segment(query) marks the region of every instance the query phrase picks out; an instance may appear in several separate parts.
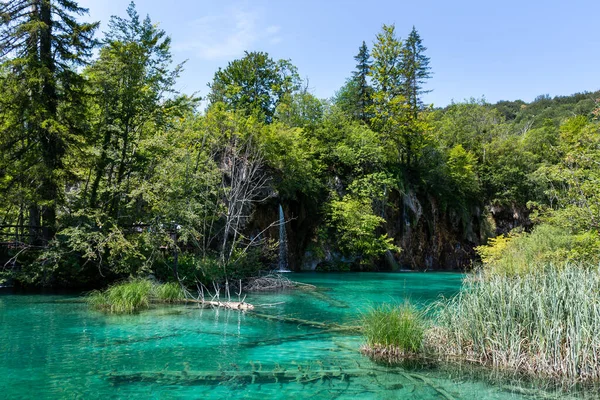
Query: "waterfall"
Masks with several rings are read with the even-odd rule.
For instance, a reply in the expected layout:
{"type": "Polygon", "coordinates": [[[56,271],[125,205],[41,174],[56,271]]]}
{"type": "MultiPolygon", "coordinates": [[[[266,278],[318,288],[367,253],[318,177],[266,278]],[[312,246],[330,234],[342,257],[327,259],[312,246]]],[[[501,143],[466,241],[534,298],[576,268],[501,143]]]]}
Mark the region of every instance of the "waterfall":
{"type": "Polygon", "coordinates": [[[288,267],[287,258],[287,243],[285,223],[284,213],[281,204],[279,206],[279,255],[278,268],[277,272],[291,272],[286,268],[288,267]]]}

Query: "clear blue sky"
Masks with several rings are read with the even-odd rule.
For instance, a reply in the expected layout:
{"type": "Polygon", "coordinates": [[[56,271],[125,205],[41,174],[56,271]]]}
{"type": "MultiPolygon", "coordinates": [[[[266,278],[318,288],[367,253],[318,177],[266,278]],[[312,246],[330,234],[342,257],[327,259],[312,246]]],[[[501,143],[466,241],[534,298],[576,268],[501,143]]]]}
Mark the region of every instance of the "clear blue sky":
{"type": "MultiPolygon", "coordinates": [[[[523,99],[528,102],[540,94],[563,95],[600,89],[600,1],[561,0],[447,1],[372,0],[368,1],[308,0],[297,1],[277,0],[138,0],[136,4],[140,15],[147,15],[171,36],[175,61],[188,60],[178,88],[186,93],[196,92],[206,96],[207,86],[218,67],[224,67],[230,61],[243,55],[244,50],[266,51],[274,58],[292,59],[303,78],[308,78],[312,92],[321,99],[331,97],[350,75],[355,63],[353,57],[364,39],[370,47],[382,24],[394,23],[401,38],[406,36],[414,24],[424,41],[434,74],[428,85],[433,91],[425,97],[426,102],[441,106],[468,98],[485,96],[488,101],[523,99]]],[[[90,9],[90,19],[101,21],[103,30],[111,14],[123,15],[130,0],[79,0],[79,4],[90,9]]]]}

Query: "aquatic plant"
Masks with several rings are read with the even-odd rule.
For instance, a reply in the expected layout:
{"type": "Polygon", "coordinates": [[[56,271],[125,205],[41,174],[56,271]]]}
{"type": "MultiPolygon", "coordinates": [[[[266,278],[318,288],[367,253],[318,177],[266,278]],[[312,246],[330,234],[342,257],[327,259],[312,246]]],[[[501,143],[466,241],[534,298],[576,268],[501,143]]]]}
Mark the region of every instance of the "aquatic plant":
{"type": "Polygon", "coordinates": [[[140,309],[149,307],[150,301],[150,297],[153,284],[151,281],[143,279],[134,279],[116,284],[111,286],[104,291],[95,291],[90,294],[87,299],[89,304],[98,309],[115,313],[131,313],[140,309]]]}
{"type": "Polygon", "coordinates": [[[453,356],[504,369],[508,369],[540,377],[558,378],[573,382],[600,379],[600,323],[600,271],[577,264],[568,264],[560,266],[546,265],[543,270],[523,275],[509,276],[493,274],[485,279],[468,281],[462,292],[449,301],[440,303],[436,320],[436,327],[426,342],[428,349],[442,356],[453,356]]]}
{"type": "Polygon", "coordinates": [[[167,302],[173,302],[181,300],[185,298],[185,295],[180,284],[173,282],[162,284],[155,284],[153,287],[153,291],[155,296],[157,300],[167,302]]]}
{"type": "Polygon", "coordinates": [[[379,355],[383,356],[393,354],[396,356],[411,355],[417,354],[421,351],[427,323],[422,312],[408,302],[400,305],[383,304],[372,308],[362,316],[361,322],[362,330],[367,345],[363,347],[363,352],[375,356],[379,355]]]}
{"type": "Polygon", "coordinates": [[[118,283],[111,286],[104,291],[94,291],[89,294],[86,299],[89,305],[97,309],[113,313],[132,313],[149,307],[152,302],[172,302],[184,299],[184,293],[178,284],[174,283],[170,283],[162,284],[146,279],[135,278],[127,281],[118,283]]]}

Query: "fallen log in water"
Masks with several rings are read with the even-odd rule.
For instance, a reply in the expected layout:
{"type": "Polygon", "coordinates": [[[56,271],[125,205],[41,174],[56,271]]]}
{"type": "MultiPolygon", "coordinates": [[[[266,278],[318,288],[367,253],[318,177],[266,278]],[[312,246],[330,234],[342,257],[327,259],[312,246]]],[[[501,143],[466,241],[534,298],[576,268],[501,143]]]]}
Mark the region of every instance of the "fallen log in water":
{"type": "Polygon", "coordinates": [[[509,385],[504,385],[500,387],[503,391],[519,395],[533,398],[543,400],[575,400],[576,397],[569,396],[565,393],[560,392],[556,393],[547,392],[541,389],[526,388],[517,386],[509,385]]]}
{"type": "MultiPolygon", "coordinates": [[[[390,391],[406,390],[412,394],[416,388],[425,387],[433,389],[439,398],[446,400],[456,400],[455,396],[438,383],[423,374],[408,371],[402,368],[361,367],[358,363],[354,367],[318,364],[300,365],[295,364],[287,368],[277,364],[274,369],[265,369],[262,364],[251,363],[252,369],[248,370],[191,371],[187,369],[180,371],[113,371],[104,375],[112,384],[133,384],[142,382],[153,383],[161,385],[214,386],[225,384],[241,385],[250,384],[286,384],[290,383],[311,384],[328,382],[330,384],[337,382],[344,383],[345,389],[349,389],[349,385],[353,379],[362,378],[358,383],[367,391],[392,390],[390,391]],[[371,388],[364,385],[373,385],[371,388]]],[[[501,390],[527,396],[551,400],[557,399],[562,397],[542,391],[510,386],[502,386],[501,390]]]]}
{"type": "MultiPolygon", "coordinates": [[[[454,396],[444,388],[424,375],[397,368],[386,369],[376,368],[357,368],[345,369],[341,367],[330,366],[325,369],[311,369],[309,365],[305,367],[299,366],[289,370],[280,367],[267,371],[260,366],[248,371],[239,370],[219,371],[137,371],[110,372],[103,375],[114,385],[133,384],[142,382],[163,385],[205,386],[215,386],[223,384],[284,384],[293,383],[306,384],[342,382],[349,386],[351,380],[358,378],[368,378],[377,390],[388,390],[392,391],[407,390],[411,393],[418,387],[428,387],[434,390],[441,399],[448,400],[457,400],[454,396]],[[380,382],[381,375],[396,376],[393,381],[380,382]]],[[[573,397],[563,397],[565,393],[549,393],[542,390],[530,389],[513,386],[501,386],[500,390],[511,393],[543,399],[553,400],[566,398],[570,399],[573,397]]],[[[372,392],[369,388],[363,383],[361,392],[372,392]]],[[[345,386],[345,391],[350,387],[345,386]]]]}
{"type": "Polygon", "coordinates": [[[243,302],[231,302],[209,301],[187,299],[185,300],[181,300],[180,303],[193,303],[205,307],[220,307],[237,310],[250,311],[248,314],[258,318],[269,320],[308,326],[323,329],[330,331],[359,331],[361,327],[355,326],[348,326],[331,323],[326,323],[318,321],[306,320],[298,318],[284,316],[265,314],[254,312],[254,306],[251,304],[243,302]]]}
{"type": "Polygon", "coordinates": [[[307,333],[304,334],[279,337],[268,339],[257,340],[250,342],[240,344],[241,347],[245,347],[252,348],[259,346],[266,346],[279,345],[284,343],[301,341],[306,340],[313,340],[316,338],[321,337],[325,335],[331,335],[333,331],[327,330],[319,330],[319,331],[307,333]]]}
{"type": "Polygon", "coordinates": [[[455,397],[454,397],[447,391],[442,387],[433,383],[431,380],[423,375],[412,373],[414,374],[408,374],[411,378],[415,378],[420,380],[427,385],[432,388],[443,398],[447,400],[455,400],[455,397]]]}
{"type": "Polygon", "coordinates": [[[109,347],[123,345],[130,345],[138,343],[154,341],[158,341],[174,337],[180,336],[180,334],[172,333],[174,334],[163,335],[159,335],[146,337],[142,337],[133,339],[119,339],[109,342],[97,344],[96,347],[109,347]]]}
{"type": "Polygon", "coordinates": [[[275,315],[265,314],[254,312],[248,314],[258,318],[294,324],[299,325],[303,325],[327,330],[333,332],[358,332],[361,328],[358,326],[352,326],[342,325],[331,323],[327,323],[316,321],[306,320],[298,318],[275,315]]]}
{"type": "Polygon", "coordinates": [[[308,296],[324,302],[328,304],[329,306],[337,308],[349,308],[348,304],[342,301],[336,299],[330,296],[326,293],[317,289],[304,292],[305,296],[308,296]]]}

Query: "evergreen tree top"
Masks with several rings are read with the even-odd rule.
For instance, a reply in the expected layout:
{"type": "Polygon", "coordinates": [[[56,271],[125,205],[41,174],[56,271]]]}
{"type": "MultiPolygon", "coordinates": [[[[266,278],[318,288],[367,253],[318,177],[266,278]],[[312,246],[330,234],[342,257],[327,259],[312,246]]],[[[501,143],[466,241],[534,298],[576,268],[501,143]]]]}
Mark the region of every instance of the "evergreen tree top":
{"type": "Polygon", "coordinates": [[[78,22],[75,16],[83,15],[89,13],[87,8],[79,7],[75,1],[67,0],[14,0],[0,2],[0,58],[9,57],[13,59],[26,58],[32,55],[33,40],[40,40],[45,34],[50,36],[52,47],[55,53],[55,61],[58,69],[67,69],[72,65],[80,65],[85,64],[97,42],[94,38],[94,34],[99,24],[98,22],[90,23],[78,22]]]}

